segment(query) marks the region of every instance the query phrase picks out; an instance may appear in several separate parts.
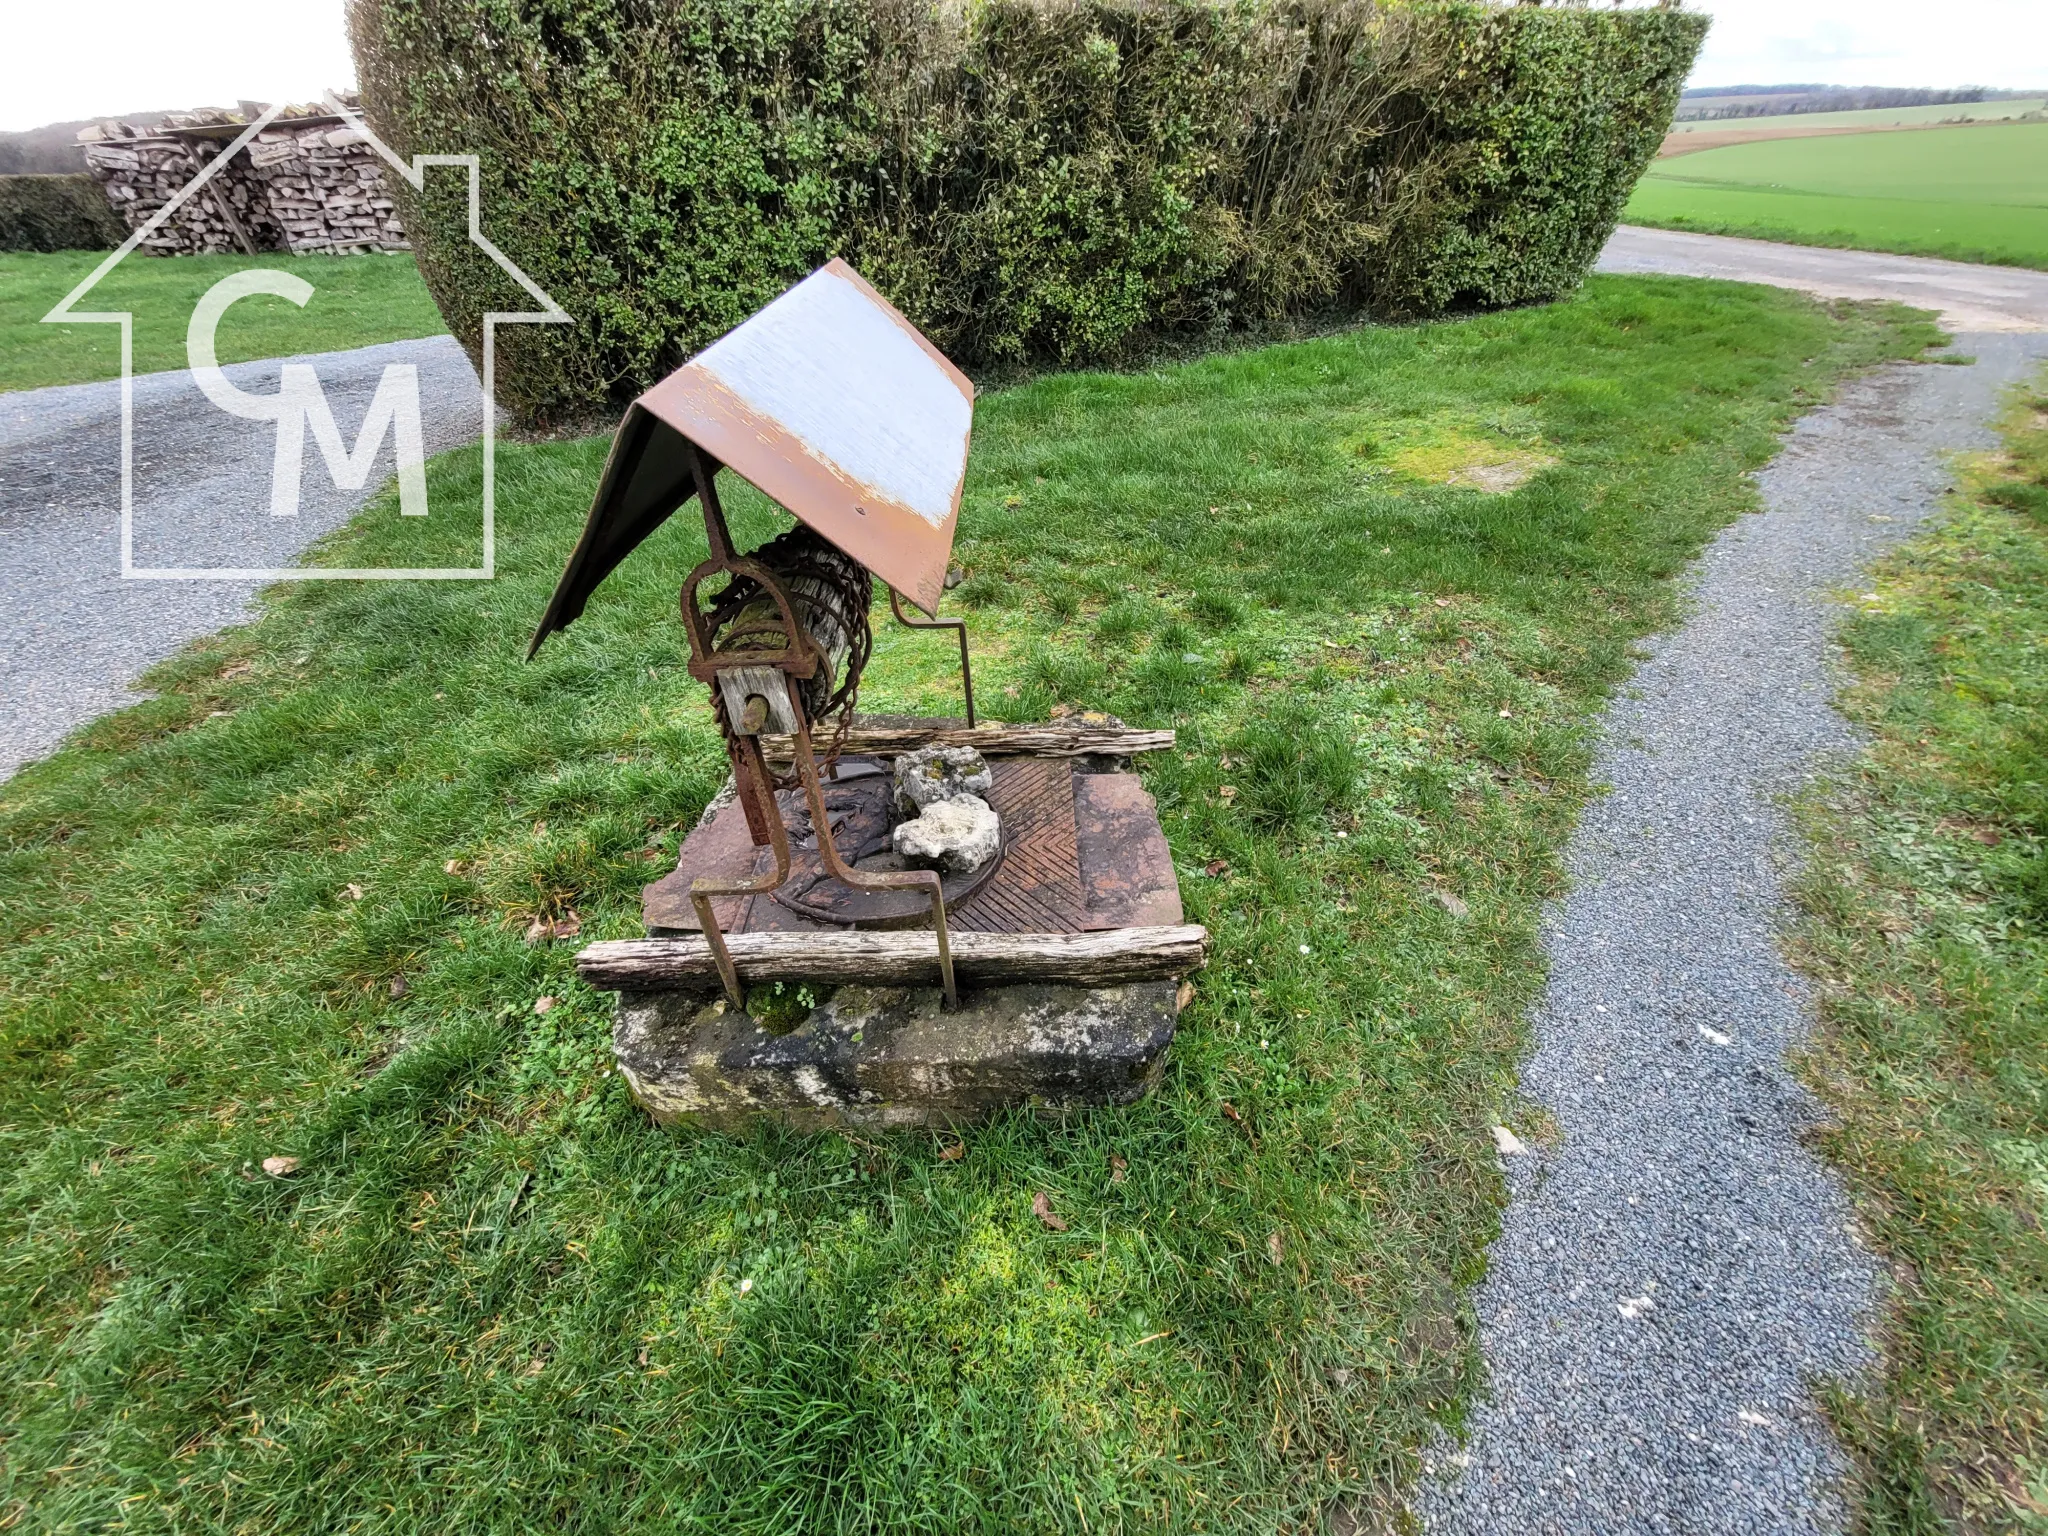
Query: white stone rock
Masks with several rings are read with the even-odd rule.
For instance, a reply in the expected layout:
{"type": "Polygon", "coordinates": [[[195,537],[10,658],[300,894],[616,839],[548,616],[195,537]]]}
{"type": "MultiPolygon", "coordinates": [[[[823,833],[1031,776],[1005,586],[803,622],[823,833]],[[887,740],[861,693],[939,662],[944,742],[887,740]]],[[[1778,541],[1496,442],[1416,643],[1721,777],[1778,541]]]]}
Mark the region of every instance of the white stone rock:
{"type": "Polygon", "coordinates": [[[983,756],[974,748],[933,745],[900,755],[893,763],[897,813],[906,816],[918,816],[936,803],[970,796],[985,800],[993,786],[992,772],[983,756]]]}
{"type": "Polygon", "coordinates": [[[1000,846],[999,816],[978,796],[968,795],[932,803],[920,817],[900,823],[893,829],[892,844],[896,852],[913,866],[937,868],[946,873],[968,873],[980,868],[996,855],[1000,846]]]}

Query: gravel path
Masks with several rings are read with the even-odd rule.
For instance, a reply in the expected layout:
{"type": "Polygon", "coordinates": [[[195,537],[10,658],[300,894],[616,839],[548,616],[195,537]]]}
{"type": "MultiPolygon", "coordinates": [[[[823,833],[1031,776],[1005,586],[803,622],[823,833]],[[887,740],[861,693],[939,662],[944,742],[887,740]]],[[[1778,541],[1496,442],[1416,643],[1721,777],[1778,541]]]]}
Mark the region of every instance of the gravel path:
{"type": "Polygon", "coordinates": [[[1841,1529],[1843,1458],[1813,1403],[1816,1379],[1852,1377],[1872,1359],[1864,1331],[1877,1295],[1879,1264],[1858,1245],[1844,1191],[1801,1141],[1817,1110],[1783,1063],[1810,1025],[1810,1000],[1777,949],[1789,839],[1780,800],[1858,739],[1829,703],[1836,684],[1829,639],[1837,595],[1876,554],[1913,531],[1948,483],[1944,454],[1994,441],[1987,425],[2002,387],[2048,360],[2048,334],[1960,335],[1976,366],[1894,366],[1850,385],[1839,403],[1803,419],[1761,480],[1767,511],[1727,529],[1696,567],[1694,616],[1658,645],[1609,712],[1595,778],[1613,791],[1590,808],[1568,852],[1575,887],[1546,924],[1551,976],[1523,1089],[1557,1118],[1561,1140],[1507,1159],[1513,1200],[1477,1303],[1492,1384],[1465,1451],[1441,1448],[1416,1506],[1431,1533],[1782,1533],[1841,1529]]]}
{"type": "Polygon", "coordinates": [[[1737,238],[1626,226],[1616,229],[1596,268],[1608,273],[1661,273],[1755,282],[1843,298],[1892,300],[1939,312],[1945,328],[1960,332],[2048,330],[2048,272],[1870,252],[1839,250],[1737,238]]]}
{"type": "MultiPolygon", "coordinates": [[[[52,749],[80,723],[135,701],[130,685],[142,672],[191,640],[244,620],[259,584],[250,582],[123,580],[119,574],[120,401],[118,381],[0,394],[0,779],[52,749]]],[[[139,376],[134,383],[134,522],[137,565],[288,566],[317,538],[344,523],[391,474],[392,451],[388,438],[364,492],[338,491],[309,439],[298,518],[273,520],[268,511],[274,427],[227,416],[203,397],[185,371],[139,376]]],[[[461,347],[446,336],[297,359],[315,364],[345,441],[352,444],[386,363],[413,362],[418,368],[426,451],[430,454],[471,441],[481,430],[481,388],[461,347]]],[[[276,391],[280,363],[274,360],[228,367],[228,377],[245,391],[276,391]]]]}

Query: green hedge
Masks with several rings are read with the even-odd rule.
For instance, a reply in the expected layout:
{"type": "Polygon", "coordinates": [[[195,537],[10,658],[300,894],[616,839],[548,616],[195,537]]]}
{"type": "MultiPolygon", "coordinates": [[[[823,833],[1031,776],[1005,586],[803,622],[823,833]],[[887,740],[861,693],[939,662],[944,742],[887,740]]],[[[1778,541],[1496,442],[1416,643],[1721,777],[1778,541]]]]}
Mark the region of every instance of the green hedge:
{"type": "Polygon", "coordinates": [[[29,174],[0,176],[0,251],[53,251],[83,249],[110,249],[119,245],[128,233],[110,207],[105,192],[88,174],[29,174]]]}
{"type": "MultiPolygon", "coordinates": [[[[962,363],[1111,360],[1146,335],[1214,332],[1328,309],[1405,315],[1552,298],[1578,283],[1660,140],[1707,25],[1693,12],[1397,0],[872,0],[351,0],[351,30],[372,123],[401,151],[481,155],[487,233],[576,316],[576,325],[499,330],[500,400],[531,419],[611,410],[830,255],[844,255],[962,363]]],[[[475,349],[485,309],[527,306],[466,241],[467,194],[459,173],[437,173],[405,209],[422,270],[454,333],[475,349]]]]}

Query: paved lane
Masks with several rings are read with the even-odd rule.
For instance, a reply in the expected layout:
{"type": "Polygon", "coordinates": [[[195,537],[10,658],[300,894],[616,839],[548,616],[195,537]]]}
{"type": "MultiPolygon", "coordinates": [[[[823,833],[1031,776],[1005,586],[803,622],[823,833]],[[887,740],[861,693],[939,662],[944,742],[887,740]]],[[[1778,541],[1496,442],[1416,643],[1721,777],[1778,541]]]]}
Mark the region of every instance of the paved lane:
{"type": "MultiPolygon", "coordinates": [[[[246,619],[259,582],[126,581],[119,576],[120,397],[118,381],[0,394],[0,779],[48,752],[84,721],[135,701],[129,686],[142,672],[189,641],[246,619]]],[[[137,565],[288,567],[319,537],[343,524],[394,472],[388,436],[363,492],[338,491],[308,433],[299,517],[281,520],[268,514],[274,426],[229,417],[201,395],[187,371],[140,376],[135,382],[134,518],[137,565]]],[[[482,392],[468,359],[454,340],[445,336],[296,359],[315,364],[345,443],[352,444],[386,363],[412,362],[418,369],[425,447],[428,455],[472,441],[481,431],[482,392]]],[[[280,360],[229,366],[229,380],[250,393],[277,390],[280,360]]]]}
{"type": "Polygon", "coordinates": [[[1718,278],[1792,288],[1828,297],[1892,300],[1939,312],[1948,330],[1984,332],[2031,332],[2048,330],[2048,272],[1868,252],[1838,250],[1622,225],[1611,239],[1595,269],[1611,273],[1655,273],[1718,278]]]}

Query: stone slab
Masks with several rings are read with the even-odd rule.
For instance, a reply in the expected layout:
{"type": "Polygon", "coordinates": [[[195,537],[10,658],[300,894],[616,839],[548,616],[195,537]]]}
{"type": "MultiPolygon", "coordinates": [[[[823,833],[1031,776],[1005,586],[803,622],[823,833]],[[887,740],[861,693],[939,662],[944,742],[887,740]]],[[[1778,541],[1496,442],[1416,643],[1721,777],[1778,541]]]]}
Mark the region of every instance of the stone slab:
{"type": "Polygon", "coordinates": [[[624,992],[618,1000],[614,1031],[615,1058],[637,1102],[659,1122],[730,1131],[765,1118],[799,1129],[936,1127],[972,1123],[1010,1106],[1056,1108],[1132,1104],[1157,1084],[1175,1028],[1177,984],[1162,981],[1103,988],[1023,984],[963,992],[959,1009],[945,1010],[937,988],[842,987],[791,1031],[777,1034],[718,999],[676,992],[624,992]]]}

